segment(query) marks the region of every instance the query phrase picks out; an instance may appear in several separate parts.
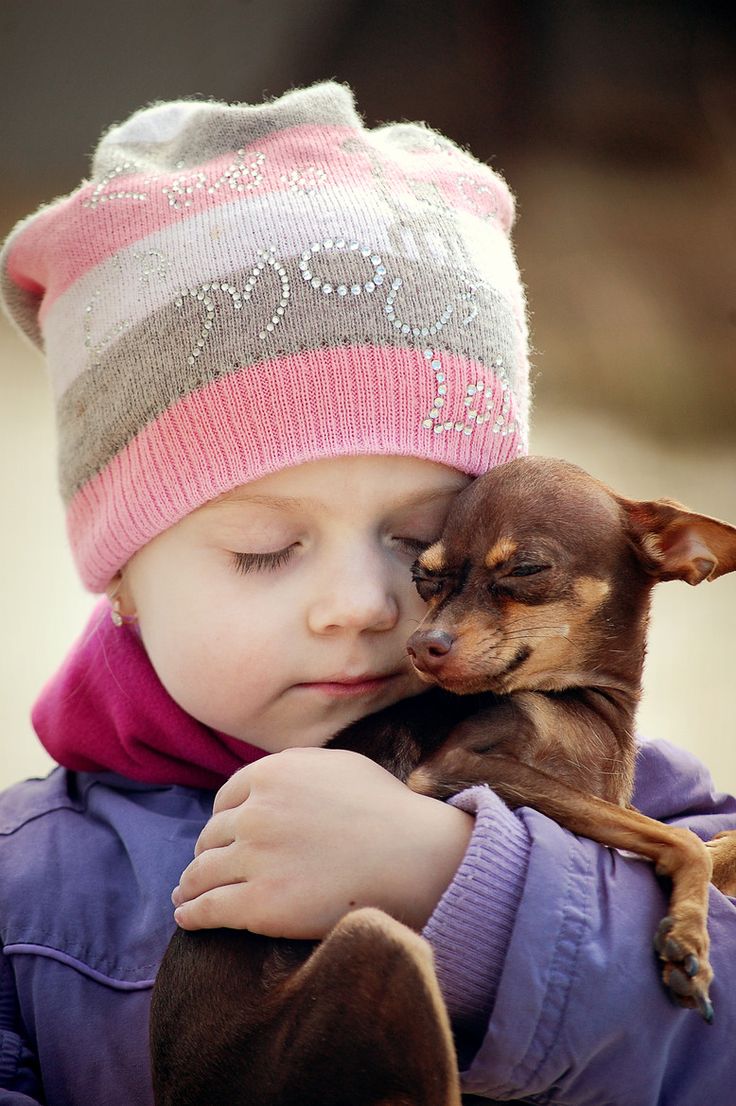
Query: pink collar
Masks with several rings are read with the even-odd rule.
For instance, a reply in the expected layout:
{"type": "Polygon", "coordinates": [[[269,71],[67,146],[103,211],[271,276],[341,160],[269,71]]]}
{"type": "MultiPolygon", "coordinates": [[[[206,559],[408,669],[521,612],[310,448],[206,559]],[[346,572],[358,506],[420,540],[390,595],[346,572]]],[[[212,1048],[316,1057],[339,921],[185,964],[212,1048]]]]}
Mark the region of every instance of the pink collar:
{"type": "Polygon", "coordinates": [[[126,625],[117,629],[110,620],[108,602],[104,599],[94,610],[87,627],[55,676],[47,683],[32,711],[33,725],[44,747],[59,764],[76,771],[112,771],[140,782],[216,789],[240,767],[267,754],[262,750],[204,726],[181,709],[169,695],[157,677],[135,628],[126,625]]]}

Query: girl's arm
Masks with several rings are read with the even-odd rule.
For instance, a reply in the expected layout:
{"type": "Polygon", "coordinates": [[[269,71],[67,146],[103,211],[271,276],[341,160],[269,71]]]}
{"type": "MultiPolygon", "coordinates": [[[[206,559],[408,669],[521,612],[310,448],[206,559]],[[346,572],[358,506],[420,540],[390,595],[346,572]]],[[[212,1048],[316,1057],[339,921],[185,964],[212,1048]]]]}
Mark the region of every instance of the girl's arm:
{"type": "MultiPolygon", "coordinates": [[[[732,1106],[736,1059],[731,1044],[731,996],[736,993],[736,961],[729,951],[736,938],[736,905],[713,888],[710,905],[715,1023],[709,1027],[695,1012],[672,1005],[661,982],[651,937],[667,909],[668,892],[648,863],[574,836],[532,810],[509,811],[488,788],[471,788],[452,802],[477,816],[467,855],[423,932],[433,945],[440,983],[456,1030],[464,1090],[488,1097],[523,1098],[536,1094],[549,1103],[645,1106],[666,1102],[684,1106],[732,1106]]],[[[691,827],[704,838],[736,824],[736,801],[715,794],[708,773],[693,757],[660,741],[641,746],[634,803],[646,814],[691,827]]]]}

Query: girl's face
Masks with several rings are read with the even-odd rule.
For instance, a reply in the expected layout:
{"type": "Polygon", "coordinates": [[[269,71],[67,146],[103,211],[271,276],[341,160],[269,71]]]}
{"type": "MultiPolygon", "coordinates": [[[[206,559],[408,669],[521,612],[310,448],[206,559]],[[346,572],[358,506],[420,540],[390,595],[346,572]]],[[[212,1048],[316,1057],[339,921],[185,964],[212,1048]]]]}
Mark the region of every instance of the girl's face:
{"type": "Polygon", "coordinates": [[[471,478],[442,465],[413,458],[359,456],[309,462],[251,482],[198,509],[142,548],[125,568],[119,593],[124,613],[137,615],[142,639],[157,674],[174,701],[203,724],[272,752],[293,746],[316,746],[357,718],[425,689],[409,664],[405,642],[425,613],[410,576],[410,567],[420,550],[438,538],[453,497],[471,478]]]}

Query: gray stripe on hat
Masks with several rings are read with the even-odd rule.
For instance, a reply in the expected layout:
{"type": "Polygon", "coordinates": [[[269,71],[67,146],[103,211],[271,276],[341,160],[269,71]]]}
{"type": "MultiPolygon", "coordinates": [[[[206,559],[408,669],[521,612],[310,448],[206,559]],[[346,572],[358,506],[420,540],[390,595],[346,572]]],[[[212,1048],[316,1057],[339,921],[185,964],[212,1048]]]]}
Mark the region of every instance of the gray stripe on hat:
{"type": "Polygon", "coordinates": [[[245,289],[252,271],[236,272],[224,288],[198,290],[199,299],[188,295],[153,314],[100,353],[99,363],[76,380],[61,399],[57,409],[62,494],[66,502],[136,436],[141,429],[190,392],[218,378],[267,359],[322,348],[361,346],[441,349],[490,366],[501,356],[521,411],[525,411],[524,382],[524,341],[512,306],[489,286],[478,287],[469,299],[468,284],[456,270],[444,269],[440,281],[427,263],[402,262],[402,288],[393,290],[383,285],[367,292],[365,288],[365,258],[325,253],[320,256],[320,288],[301,278],[300,297],[289,295],[279,322],[272,325],[274,306],[285,301],[280,275],[266,263],[249,300],[237,308],[232,288],[245,289]],[[346,264],[353,264],[357,295],[346,281],[346,264]],[[439,324],[437,332],[421,334],[439,324]]]}
{"type": "MultiPolygon", "coordinates": [[[[370,250],[363,260],[363,283],[374,273],[370,255],[382,257],[387,281],[401,275],[404,257],[463,269],[474,282],[488,269],[500,291],[515,294],[518,280],[508,239],[494,226],[466,213],[456,213],[453,221],[444,211],[426,202],[418,203],[412,194],[392,199],[392,207],[379,202],[375,192],[360,182],[355,188],[324,186],[317,196],[288,192],[250,198],[190,216],[183,224],[175,223],[119,250],[79,278],[49,309],[44,324],[47,351],[54,368],[52,382],[57,399],[86,367],[85,338],[88,348],[108,343],[122,328],[130,329],[171,300],[173,295],[203,281],[228,280],[235,264],[246,270],[259,262],[259,249],[273,248],[294,276],[300,255],[316,241],[344,242],[341,251],[349,257],[351,242],[370,250]],[[181,250],[184,235],[188,248],[181,250]]],[[[321,257],[315,261],[315,272],[322,271],[321,257]]],[[[352,275],[361,278],[354,265],[352,275]]]]}

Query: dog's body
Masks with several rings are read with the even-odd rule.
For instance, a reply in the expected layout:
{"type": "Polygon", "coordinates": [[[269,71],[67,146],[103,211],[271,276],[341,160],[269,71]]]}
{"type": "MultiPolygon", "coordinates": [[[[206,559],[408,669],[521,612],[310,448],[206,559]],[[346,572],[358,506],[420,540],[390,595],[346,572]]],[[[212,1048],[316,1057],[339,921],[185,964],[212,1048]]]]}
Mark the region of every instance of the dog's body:
{"type": "MultiPolygon", "coordinates": [[[[634,718],[639,695],[651,587],[659,580],[680,578],[694,584],[736,569],[736,529],[665,501],[642,503],[625,500],[574,466],[535,457],[512,462],[477,480],[457,498],[440,541],[423,553],[414,568],[417,587],[430,606],[426,618],[407,644],[417,671],[437,688],[358,721],[329,743],[367,755],[422,793],[443,799],[474,783],[488,783],[511,806],[531,805],[574,832],[649,857],[672,882],[671,908],[656,937],[665,982],[681,1004],[696,1007],[710,1021],[707,903],[709,877],[728,893],[736,892],[736,835],[724,835],[706,847],[694,834],[647,819],[629,806],[634,772],[634,718]]],[[[409,930],[375,910],[348,913],[322,943],[274,940],[223,930],[175,934],[160,970],[152,1005],[152,1056],[157,1106],[248,1102],[252,1106],[450,1106],[460,1102],[451,1035],[426,946],[409,930]]]]}

